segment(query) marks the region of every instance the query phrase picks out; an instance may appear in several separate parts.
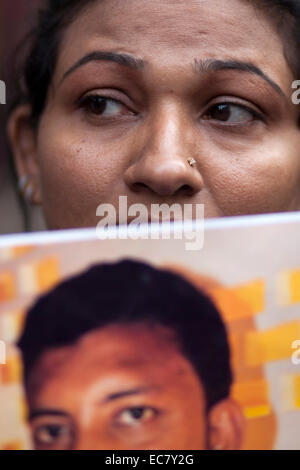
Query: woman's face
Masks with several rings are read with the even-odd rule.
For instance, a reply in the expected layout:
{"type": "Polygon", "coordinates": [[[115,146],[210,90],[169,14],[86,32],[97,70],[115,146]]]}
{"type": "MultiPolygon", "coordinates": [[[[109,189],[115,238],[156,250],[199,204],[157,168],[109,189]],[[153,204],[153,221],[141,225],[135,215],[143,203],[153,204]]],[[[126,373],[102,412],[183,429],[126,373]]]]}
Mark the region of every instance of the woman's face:
{"type": "Polygon", "coordinates": [[[103,0],[92,2],[67,29],[61,43],[56,67],[46,106],[34,137],[19,117],[15,118],[14,149],[20,174],[30,173],[35,185],[35,200],[42,203],[49,228],[83,227],[97,225],[96,209],[100,204],[110,203],[118,207],[119,196],[127,196],[129,205],[140,202],[149,208],[152,203],[204,204],[206,217],[299,210],[300,206],[300,132],[297,124],[299,111],[291,101],[293,76],[285,58],[283,41],[272,22],[249,2],[237,0],[127,0],[103,0]],[[197,161],[193,167],[187,162],[191,157],[197,161]]]}

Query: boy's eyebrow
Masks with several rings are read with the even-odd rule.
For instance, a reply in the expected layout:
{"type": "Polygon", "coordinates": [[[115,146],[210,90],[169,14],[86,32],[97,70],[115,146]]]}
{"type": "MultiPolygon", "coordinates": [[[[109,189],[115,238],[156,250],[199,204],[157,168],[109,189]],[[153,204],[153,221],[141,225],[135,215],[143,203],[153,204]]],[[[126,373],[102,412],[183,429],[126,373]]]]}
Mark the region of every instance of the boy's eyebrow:
{"type": "MultiPolygon", "coordinates": [[[[231,70],[235,70],[257,75],[264,80],[279,94],[285,99],[287,99],[284,93],[278,84],[275,82],[257,66],[249,62],[230,60],[204,59],[194,59],[193,68],[194,72],[199,73],[207,73],[211,71],[231,70]]],[[[90,62],[99,61],[110,61],[129,68],[137,70],[141,70],[145,68],[147,62],[130,54],[105,51],[94,51],[84,56],[80,59],[69,69],[65,72],[61,80],[60,85],[65,79],[65,78],[79,68],[90,62]]]]}
{"type": "Polygon", "coordinates": [[[47,415],[60,417],[64,417],[68,418],[71,416],[66,412],[58,409],[44,408],[39,408],[37,409],[33,409],[33,410],[29,412],[28,420],[31,421],[39,417],[47,415]]]}
{"type": "MultiPolygon", "coordinates": [[[[106,403],[112,401],[124,398],[149,392],[160,388],[157,386],[146,386],[144,387],[137,387],[132,389],[128,389],[118,392],[112,393],[105,397],[105,398],[102,402],[106,403]]],[[[29,413],[28,420],[31,421],[39,417],[48,416],[52,416],[70,418],[70,414],[64,411],[58,409],[46,408],[37,408],[39,409],[34,409],[29,413]]]]}
{"type": "Polygon", "coordinates": [[[156,386],[152,385],[154,386],[143,386],[125,390],[118,392],[110,394],[104,399],[104,402],[108,402],[124,398],[130,396],[132,396],[141,394],[149,392],[158,390],[160,387],[156,386]]]}
{"type": "Polygon", "coordinates": [[[101,51],[95,51],[86,55],[80,59],[69,69],[64,74],[60,83],[62,83],[66,77],[72,73],[77,69],[82,66],[90,62],[97,61],[108,61],[116,63],[120,65],[134,69],[139,70],[143,69],[145,65],[145,61],[144,61],[129,54],[113,52],[101,51]]]}
{"type": "Polygon", "coordinates": [[[216,60],[212,59],[204,60],[194,59],[194,71],[197,73],[206,73],[212,71],[230,70],[234,70],[248,73],[257,75],[261,78],[265,80],[278,93],[286,100],[287,99],[283,91],[277,83],[275,82],[265,73],[257,66],[249,62],[229,60],[216,60]]]}

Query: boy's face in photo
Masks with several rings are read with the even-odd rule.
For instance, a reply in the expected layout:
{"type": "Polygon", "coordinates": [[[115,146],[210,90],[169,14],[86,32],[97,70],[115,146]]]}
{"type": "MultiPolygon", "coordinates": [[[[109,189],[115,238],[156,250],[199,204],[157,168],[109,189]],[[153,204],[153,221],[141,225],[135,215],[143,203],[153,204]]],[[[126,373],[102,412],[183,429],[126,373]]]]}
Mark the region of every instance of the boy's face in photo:
{"type": "Polygon", "coordinates": [[[230,399],[222,401],[207,412],[204,389],[192,365],[181,353],[170,331],[159,326],[152,327],[142,325],[113,325],[85,334],[76,344],[46,351],[34,366],[30,374],[26,392],[29,407],[33,444],[36,449],[91,449],[95,450],[172,449],[235,449],[241,446],[242,421],[241,411],[230,399]]]}
{"type": "Polygon", "coordinates": [[[76,17],[63,36],[46,107],[40,121],[37,133],[33,137],[28,127],[14,134],[16,160],[19,173],[30,172],[36,183],[35,199],[43,204],[49,228],[92,226],[97,225],[96,209],[100,203],[110,203],[117,207],[119,195],[128,196],[128,205],[141,202],[149,208],[151,203],[205,204],[206,217],[296,210],[300,209],[300,174],[298,109],[291,101],[293,75],[285,56],[293,52],[268,15],[254,6],[255,2],[243,0],[125,0],[102,0],[93,2],[76,17]],[[102,52],[120,54],[116,57],[104,60],[102,52]],[[188,164],[188,158],[196,159],[195,167],[188,164]]]}

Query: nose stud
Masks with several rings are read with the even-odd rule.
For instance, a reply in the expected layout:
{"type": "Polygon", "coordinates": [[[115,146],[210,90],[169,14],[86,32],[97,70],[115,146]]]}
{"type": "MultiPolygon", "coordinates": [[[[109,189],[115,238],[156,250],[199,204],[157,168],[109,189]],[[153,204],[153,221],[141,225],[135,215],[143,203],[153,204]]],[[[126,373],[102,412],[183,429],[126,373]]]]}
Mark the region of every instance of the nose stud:
{"type": "Polygon", "coordinates": [[[196,165],[196,160],[194,158],[190,158],[187,160],[188,164],[192,167],[195,167],[196,165]]]}

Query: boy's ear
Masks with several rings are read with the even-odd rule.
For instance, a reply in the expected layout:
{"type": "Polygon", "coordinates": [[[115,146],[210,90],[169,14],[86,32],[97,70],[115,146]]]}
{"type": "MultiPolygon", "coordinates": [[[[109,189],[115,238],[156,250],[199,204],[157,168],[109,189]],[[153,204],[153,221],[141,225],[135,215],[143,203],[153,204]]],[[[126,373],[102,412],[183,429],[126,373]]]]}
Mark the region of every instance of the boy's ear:
{"type": "Polygon", "coordinates": [[[27,188],[19,188],[23,190],[30,188],[31,198],[31,202],[34,204],[41,204],[42,200],[41,195],[40,168],[38,159],[36,130],[30,121],[31,111],[31,107],[28,105],[19,105],[12,113],[9,119],[7,127],[7,132],[18,178],[20,182],[25,181],[27,188]]]}
{"type": "Polygon", "coordinates": [[[208,441],[209,449],[214,450],[241,450],[245,425],[245,420],[241,408],[237,403],[230,399],[226,399],[213,406],[208,415],[208,441]]]}

